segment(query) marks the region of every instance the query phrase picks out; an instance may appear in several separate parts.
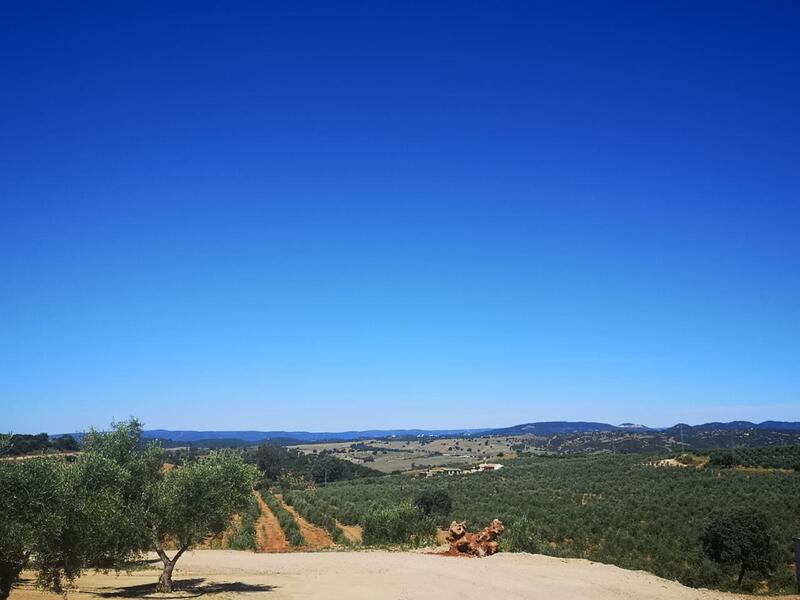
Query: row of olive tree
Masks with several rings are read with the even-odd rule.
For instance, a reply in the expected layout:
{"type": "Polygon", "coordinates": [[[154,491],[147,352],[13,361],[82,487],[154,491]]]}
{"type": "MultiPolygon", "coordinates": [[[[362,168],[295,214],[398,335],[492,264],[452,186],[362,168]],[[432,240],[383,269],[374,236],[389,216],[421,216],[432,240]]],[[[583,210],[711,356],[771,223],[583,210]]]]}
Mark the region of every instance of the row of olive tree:
{"type": "Polygon", "coordinates": [[[85,569],[119,570],[148,551],[155,551],[164,564],[158,584],[158,591],[173,591],[172,575],[176,562],[186,550],[210,535],[217,535],[226,529],[235,513],[247,507],[257,472],[238,455],[231,452],[216,452],[178,468],[164,469],[164,452],[157,446],[143,444],[141,422],[133,419],[113,425],[110,432],[89,431],[82,440],[82,452],[73,464],[54,458],[0,460],[0,600],[6,600],[24,568],[36,571],[39,585],[60,592],[65,582],[71,582],[85,569]],[[167,553],[168,541],[175,544],[176,550],[171,558],[167,553]]]}

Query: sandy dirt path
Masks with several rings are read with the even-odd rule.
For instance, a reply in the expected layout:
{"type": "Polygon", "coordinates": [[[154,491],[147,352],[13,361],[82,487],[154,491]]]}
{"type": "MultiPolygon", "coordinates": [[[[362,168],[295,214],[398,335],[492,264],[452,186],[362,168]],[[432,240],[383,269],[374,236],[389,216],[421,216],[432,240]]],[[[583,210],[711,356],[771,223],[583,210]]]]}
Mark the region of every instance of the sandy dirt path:
{"type": "Polygon", "coordinates": [[[329,533],[325,530],[307,521],[291,506],[286,503],[281,494],[275,494],[275,496],[281,503],[294,517],[306,542],[306,548],[313,550],[317,550],[327,548],[334,546],[334,542],[329,533]]]}
{"type": "MultiPolygon", "coordinates": [[[[582,560],[567,560],[528,554],[500,554],[482,559],[450,558],[421,553],[375,551],[261,554],[223,550],[202,550],[187,553],[178,564],[174,580],[181,588],[170,594],[152,593],[159,571],[149,570],[120,575],[89,574],[78,581],[79,591],[69,593],[69,600],[99,600],[111,598],[150,598],[162,600],[179,600],[201,596],[206,600],[412,600],[484,600],[488,598],[502,600],[732,600],[744,597],[718,592],[691,589],[649,574],[582,560]]],[[[59,596],[34,590],[29,580],[11,593],[11,600],[59,600],[59,596]]]]}
{"type": "Polygon", "coordinates": [[[255,492],[255,495],[259,504],[261,514],[255,525],[256,535],[259,552],[284,552],[289,550],[289,546],[285,535],[276,516],[272,512],[259,493],[255,492]]]}

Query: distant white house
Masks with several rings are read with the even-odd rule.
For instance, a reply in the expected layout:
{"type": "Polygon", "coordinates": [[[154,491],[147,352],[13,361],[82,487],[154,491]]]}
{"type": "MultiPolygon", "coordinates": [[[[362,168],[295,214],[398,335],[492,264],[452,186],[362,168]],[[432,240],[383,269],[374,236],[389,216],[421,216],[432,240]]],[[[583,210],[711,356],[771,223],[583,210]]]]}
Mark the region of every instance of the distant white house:
{"type": "Polygon", "coordinates": [[[498,463],[482,463],[471,469],[466,469],[447,467],[435,467],[428,469],[426,473],[427,477],[431,477],[441,475],[455,476],[468,475],[475,473],[478,473],[496,471],[504,467],[503,465],[498,463]]]}
{"type": "Polygon", "coordinates": [[[504,467],[503,465],[498,463],[480,463],[477,470],[481,472],[488,471],[496,471],[504,467]]]}

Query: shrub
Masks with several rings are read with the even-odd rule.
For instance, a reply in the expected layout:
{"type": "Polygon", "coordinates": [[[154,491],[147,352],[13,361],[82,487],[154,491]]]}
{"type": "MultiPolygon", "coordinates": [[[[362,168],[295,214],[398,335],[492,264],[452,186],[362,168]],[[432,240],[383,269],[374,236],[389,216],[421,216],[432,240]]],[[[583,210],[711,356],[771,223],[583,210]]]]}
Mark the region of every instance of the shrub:
{"type": "Polygon", "coordinates": [[[539,532],[532,521],[524,516],[507,525],[506,530],[501,538],[501,548],[506,551],[515,552],[519,552],[540,553],[543,543],[539,532]]]}
{"type": "Polygon", "coordinates": [[[720,452],[712,452],[710,455],[710,459],[709,464],[719,468],[730,468],[735,466],[736,462],[734,457],[730,451],[722,451],[720,452]]]}
{"type": "Polygon", "coordinates": [[[241,521],[236,527],[229,539],[229,545],[231,549],[238,550],[250,550],[254,551],[258,550],[256,536],[255,525],[261,513],[259,504],[255,497],[252,497],[247,509],[241,516],[241,521]]]}
{"type": "Polygon", "coordinates": [[[366,545],[387,544],[411,544],[417,546],[432,539],[435,535],[436,529],[434,522],[430,518],[423,515],[416,507],[409,503],[403,503],[398,505],[378,509],[369,513],[364,520],[363,540],[366,545]]]}
{"type": "Polygon", "coordinates": [[[302,495],[288,490],[284,492],[284,500],[290,505],[302,516],[310,522],[321,527],[327,531],[335,542],[341,544],[348,544],[349,541],[337,523],[336,518],[332,516],[333,508],[328,505],[325,501],[321,500],[310,494],[302,495]]]}
{"type": "Polygon", "coordinates": [[[428,489],[419,494],[415,499],[414,504],[419,511],[426,516],[436,518],[446,518],[452,512],[452,499],[446,490],[438,489],[428,489]]]}

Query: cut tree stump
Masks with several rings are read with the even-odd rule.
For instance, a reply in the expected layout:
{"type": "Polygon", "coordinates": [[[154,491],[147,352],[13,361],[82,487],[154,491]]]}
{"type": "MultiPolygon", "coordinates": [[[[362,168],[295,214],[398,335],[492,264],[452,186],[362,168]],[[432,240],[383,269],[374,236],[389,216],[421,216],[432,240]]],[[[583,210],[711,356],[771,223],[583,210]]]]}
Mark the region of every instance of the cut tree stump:
{"type": "Polygon", "coordinates": [[[503,532],[505,528],[500,520],[494,519],[490,525],[477,533],[468,533],[465,521],[459,522],[453,521],[449,527],[447,539],[450,544],[450,550],[446,553],[454,556],[461,555],[481,557],[494,554],[499,550],[497,539],[503,532]]]}

